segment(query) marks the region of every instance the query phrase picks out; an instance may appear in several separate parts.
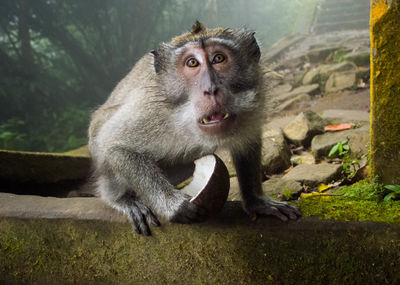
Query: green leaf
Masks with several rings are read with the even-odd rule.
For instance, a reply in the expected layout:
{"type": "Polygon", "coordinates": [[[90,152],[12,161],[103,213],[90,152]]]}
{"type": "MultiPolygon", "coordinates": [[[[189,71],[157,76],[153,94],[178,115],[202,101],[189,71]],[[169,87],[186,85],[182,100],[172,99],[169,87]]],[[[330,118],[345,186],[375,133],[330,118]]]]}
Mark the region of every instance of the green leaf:
{"type": "Polygon", "coordinates": [[[338,152],[340,156],[343,152],[343,146],[340,142],[338,145],[338,152]]]}
{"type": "Polygon", "coordinates": [[[400,185],[386,185],[383,187],[391,191],[395,192],[400,191],[400,185]]]}
{"type": "Polygon", "coordinates": [[[333,146],[330,151],[328,155],[328,157],[333,157],[335,155],[338,150],[339,144],[337,144],[333,146]]]}
{"type": "Polygon", "coordinates": [[[394,193],[390,193],[386,195],[383,200],[386,202],[390,201],[394,195],[394,193]]]}

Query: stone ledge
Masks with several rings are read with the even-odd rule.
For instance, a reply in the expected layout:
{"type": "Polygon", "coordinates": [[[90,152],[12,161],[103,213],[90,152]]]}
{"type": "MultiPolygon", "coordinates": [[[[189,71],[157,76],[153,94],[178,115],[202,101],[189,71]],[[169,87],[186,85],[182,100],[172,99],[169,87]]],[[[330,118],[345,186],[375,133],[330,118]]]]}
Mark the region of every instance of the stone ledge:
{"type": "MultiPolygon", "coordinates": [[[[169,224],[153,229],[153,237],[138,236],[128,223],[103,221],[121,216],[94,198],[66,198],[14,197],[17,195],[2,194],[0,225],[0,283],[31,283],[38,284],[58,283],[155,284],[336,284],[348,279],[355,283],[378,284],[383,280],[392,284],[400,281],[397,272],[400,265],[400,249],[398,245],[400,238],[400,226],[367,222],[342,222],[304,218],[294,222],[284,223],[274,218],[261,218],[251,223],[238,202],[228,202],[218,217],[205,223],[188,225],[169,224]],[[18,207],[18,200],[32,203],[30,208],[52,209],[47,204],[56,203],[59,208],[53,207],[52,219],[34,218],[15,218],[5,217],[6,199],[9,203],[8,208],[18,207]],[[81,211],[72,210],[65,215],[53,214],[72,207],[81,211]],[[93,208],[85,214],[89,204],[93,208]]],[[[23,217],[10,211],[8,216],[23,217]]]]}
{"type": "Polygon", "coordinates": [[[62,219],[91,220],[97,220],[121,222],[128,220],[125,217],[104,203],[98,198],[67,198],[45,197],[30,195],[18,195],[6,193],[0,193],[0,217],[29,218],[62,219]]]}

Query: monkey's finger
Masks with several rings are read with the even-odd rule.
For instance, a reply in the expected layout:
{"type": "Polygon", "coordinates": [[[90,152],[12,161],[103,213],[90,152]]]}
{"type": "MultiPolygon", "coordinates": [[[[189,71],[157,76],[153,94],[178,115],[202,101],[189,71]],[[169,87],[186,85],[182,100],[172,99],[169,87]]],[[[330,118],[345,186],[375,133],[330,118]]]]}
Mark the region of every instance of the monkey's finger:
{"type": "Polygon", "coordinates": [[[153,225],[159,227],[161,224],[158,219],[152,212],[151,210],[147,209],[146,216],[148,220],[148,222],[149,222],[153,225]]]}
{"type": "Polygon", "coordinates": [[[293,209],[287,205],[282,205],[282,206],[278,208],[281,212],[282,212],[292,220],[296,220],[297,218],[297,216],[293,209]]]}
{"type": "Polygon", "coordinates": [[[157,227],[161,225],[158,219],[148,207],[140,203],[136,203],[140,210],[146,218],[148,223],[150,223],[155,226],[157,226],[157,227]]]}
{"type": "Polygon", "coordinates": [[[271,207],[265,207],[257,209],[256,213],[259,214],[266,215],[270,215],[275,216],[281,220],[286,222],[287,220],[288,222],[288,217],[282,213],[279,209],[274,206],[269,206],[271,207]]]}
{"type": "Polygon", "coordinates": [[[147,236],[151,235],[151,233],[145,217],[142,213],[137,206],[134,206],[130,208],[129,213],[129,217],[130,217],[133,224],[136,232],[139,234],[143,234],[147,236]]]}
{"type": "Polygon", "coordinates": [[[298,217],[301,217],[302,215],[301,211],[295,206],[288,204],[288,205],[294,212],[298,217]]]}

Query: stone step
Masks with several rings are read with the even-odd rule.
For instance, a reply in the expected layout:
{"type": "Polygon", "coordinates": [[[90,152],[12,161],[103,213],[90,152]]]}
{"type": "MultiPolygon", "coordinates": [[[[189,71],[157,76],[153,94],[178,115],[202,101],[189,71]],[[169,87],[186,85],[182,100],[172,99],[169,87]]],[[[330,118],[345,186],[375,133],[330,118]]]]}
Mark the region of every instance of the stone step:
{"type": "Polygon", "coordinates": [[[329,13],[324,15],[320,15],[318,19],[317,23],[336,22],[344,21],[350,19],[355,19],[359,20],[368,18],[368,16],[369,10],[361,10],[359,11],[344,11],[340,14],[336,13],[329,13]]]}
{"type": "Polygon", "coordinates": [[[333,31],[346,30],[353,29],[355,30],[360,29],[364,29],[368,28],[369,23],[369,19],[364,19],[360,20],[354,20],[341,22],[331,23],[325,23],[314,26],[314,30],[316,33],[320,33],[333,31]]]}
{"type": "MultiPolygon", "coordinates": [[[[153,237],[138,236],[129,224],[94,220],[10,218],[0,217],[0,284],[196,284],[336,284],[340,280],[356,280],[360,284],[381,284],[382,280],[389,284],[398,284],[398,269],[400,265],[398,241],[400,237],[400,225],[366,222],[343,222],[307,217],[294,222],[285,223],[271,217],[260,217],[254,223],[246,216],[238,202],[228,202],[219,217],[204,223],[187,225],[179,224],[168,224],[158,228],[152,228],[153,237]]],[[[84,204],[80,204],[82,212],[87,208],[84,204]]]]}

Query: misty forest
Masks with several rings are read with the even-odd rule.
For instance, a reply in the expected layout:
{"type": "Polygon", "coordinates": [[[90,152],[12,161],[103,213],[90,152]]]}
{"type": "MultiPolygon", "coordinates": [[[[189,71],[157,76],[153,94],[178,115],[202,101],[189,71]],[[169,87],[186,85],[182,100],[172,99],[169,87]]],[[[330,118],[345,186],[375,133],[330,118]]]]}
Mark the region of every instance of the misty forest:
{"type": "Polygon", "coordinates": [[[84,0],[2,0],[0,6],[0,149],[61,152],[79,147],[87,143],[87,127],[91,111],[103,102],[115,86],[128,72],[139,58],[156,47],[159,42],[168,40],[173,36],[189,30],[192,24],[198,19],[208,27],[220,26],[233,28],[246,27],[257,31],[257,38],[264,50],[273,43],[283,36],[295,33],[298,26],[298,11],[316,1],[246,0],[204,0],[200,1],[182,0],[121,0],[117,1],[101,0],[94,1],[84,0]]]}

